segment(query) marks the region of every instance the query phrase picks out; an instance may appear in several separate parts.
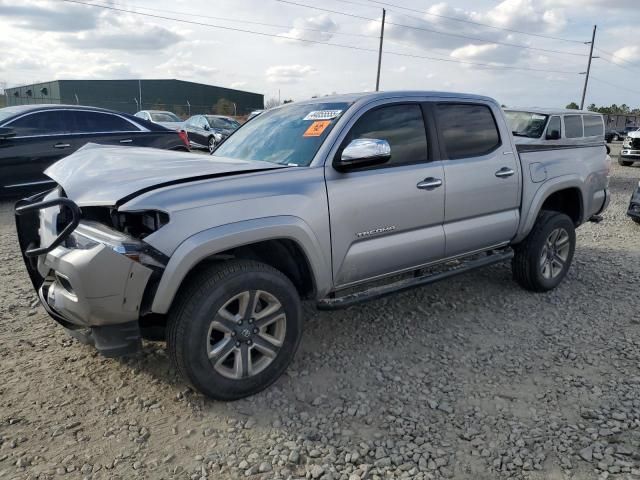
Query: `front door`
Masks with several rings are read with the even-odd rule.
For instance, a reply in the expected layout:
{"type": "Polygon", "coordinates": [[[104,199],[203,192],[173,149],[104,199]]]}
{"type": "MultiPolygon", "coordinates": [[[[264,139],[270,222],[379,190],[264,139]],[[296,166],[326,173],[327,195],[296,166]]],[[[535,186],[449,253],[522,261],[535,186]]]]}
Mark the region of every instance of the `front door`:
{"type": "Polygon", "coordinates": [[[499,111],[494,111],[486,104],[442,102],[433,106],[437,123],[446,180],[444,227],[446,242],[446,256],[451,257],[503,244],[511,240],[516,233],[519,220],[520,190],[521,175],[516,152],[512,151],[509,133],[504,122],[498,123],[495,118],[502,118],[499,111]]]}
{"type": "Polygon", "coordinates": [[[405,270],[442,258],[444,251],[444,234],[442,225],[444,210],[444,179],[442,162],[431,160],[422,108],[419,103],[402,103],[382,106],[369,110],[358,118],[342,142],[338,156],[351,140],[361,138],[387,139],[391,148],[391,159],[385,164],[342,173],[335,170],[329,161],[325,167],[330,213],[334,283],[338,286],[344,286],[393,272],[405,270]]]}

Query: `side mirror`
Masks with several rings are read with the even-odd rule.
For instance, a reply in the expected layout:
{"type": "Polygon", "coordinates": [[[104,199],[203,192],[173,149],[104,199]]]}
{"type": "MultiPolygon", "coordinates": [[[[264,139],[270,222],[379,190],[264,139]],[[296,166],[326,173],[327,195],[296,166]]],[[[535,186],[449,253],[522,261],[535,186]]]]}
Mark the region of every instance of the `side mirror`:
{"type": "Polygon", "coordinates": [[[0,140],[5,140],[7,139],[15,136],[15,131],[10,127],[0,127],[0,140]]]}
{"type": "Polygon", "coordinates": [[[351,141],[342,152],[340,159],[334,162],[334,168],[339,171],[342,171],[385,163],[391,158],[391,148],[387,140],[362,138],[363,139],[356,139],[351,141]]]}
{"type": "Polygon", "coordinates": [[[560,132],[557,130],[551,130],[551,131],[547,133],[546,138],[548,140],[559,140],[560,138],[560,132]]]}

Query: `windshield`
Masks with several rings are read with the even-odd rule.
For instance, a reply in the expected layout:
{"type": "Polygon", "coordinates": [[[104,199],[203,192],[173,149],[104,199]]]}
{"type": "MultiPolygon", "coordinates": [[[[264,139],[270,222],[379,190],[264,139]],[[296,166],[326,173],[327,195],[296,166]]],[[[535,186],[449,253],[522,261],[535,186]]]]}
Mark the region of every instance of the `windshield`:
{"type": "Polygon", "coordinates": [[[341,115],[352,105],[345,102],[336,103],[293,104],[264,112],[247,123],[221,144],[214,153],[215,156],[249,160],[257,160],[280,164],[300,166],[308,166],[323,142],[341,115]]]}
{"type": "Polygon", "coordinates": [[[540,138],[544,130],[548,117],[547,115],[521,111],[506,111],[505,113],[508,125],[513,134],[513,135],[531,138],[540,138]]]}
{"type": "Polygon", "coordinates": [[[170,112],[160,112],[156,113],[151,113],[151,117],[154,122],[181,122],[180,118],[176,115],[170,112]]]}
{"type": "Polygon", "coordinates": [[[234,129],[239,128],[240,124],[234,120],[229,119],[220,117],[206,116],[207,120],[211,127],[223,129],[234,129]]]}

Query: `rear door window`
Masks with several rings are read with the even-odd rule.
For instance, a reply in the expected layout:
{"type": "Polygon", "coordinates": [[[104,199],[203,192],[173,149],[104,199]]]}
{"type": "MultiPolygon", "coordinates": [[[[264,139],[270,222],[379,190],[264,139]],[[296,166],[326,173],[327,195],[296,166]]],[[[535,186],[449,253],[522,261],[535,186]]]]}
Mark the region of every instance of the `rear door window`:
{"type": "Polygon", "coordinates": [[[584,131],[584,136],[597,136],[604,135],[604,125],[602,117],[598,115],[583,115],[584,131]]]}
{"type": "Polygon", "coordinates": [[[14,130],[16,137],[40,136],[49,135],[56,135],[69,133],[69,118],[68,111],[60,110],[49,110],[26,115],[7,124],[6,127],[10,127],[14,130]]]}
{"type": "Polygon", "coordinates": [[[583,124],[581,115],[565,115],[564,119],[565,129],[565,134],[566,138],[578,138],[583,137],[583,124]]]}
{"type": "Polygon", "coordinates": [[[73,128],[74,133],[102,133],[119,132],[140,131],[137,127],[130,122],[119,116],[107,113],[87,111],[73,111],[75,122],[73,128]]]}
{"type": "Polygon", "coordinates": [[[489,107],[485,105],[444,103],[437,105],[436,111],[439,130],[446,150],[446,154],[449,159],[456,159],[482,156],[490,153],[501,145],[500,134],[494,117],[489,107]]]}

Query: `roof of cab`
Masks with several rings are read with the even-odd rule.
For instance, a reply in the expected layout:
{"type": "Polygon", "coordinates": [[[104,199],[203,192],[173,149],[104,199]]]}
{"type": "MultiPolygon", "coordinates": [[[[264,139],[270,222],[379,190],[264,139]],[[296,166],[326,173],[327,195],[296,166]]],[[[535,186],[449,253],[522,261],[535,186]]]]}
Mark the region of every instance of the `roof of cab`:
{"type": "Polygon", "coordinates": [[[556,108],[534,107],[513,107],[511,108],[505,108],[504,111],[507,112],[522,112],[535,113],[545,115],[587,114],[596,115],[602,115],[598,113],[585,110],[568,109],[556,108]]]}
{"type": "Polygon", "coordinates": [[[379,92],[367,92],[343,94],[320,97],[310,99],[296,102],[298,104],[311,104],[318,103],[341,102],[354,103],[357,101],[362,101],[366,102],[381,99],[391,99],[399,97],[424,97],[451,98],[469,100],[477,100],[489,103],[497,104],[495,99],[488,97],[479,95],[462,93],[433,91],[383,91],[379,92]]]}

